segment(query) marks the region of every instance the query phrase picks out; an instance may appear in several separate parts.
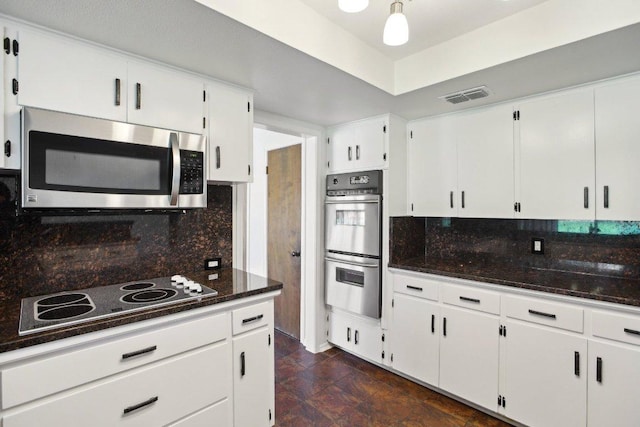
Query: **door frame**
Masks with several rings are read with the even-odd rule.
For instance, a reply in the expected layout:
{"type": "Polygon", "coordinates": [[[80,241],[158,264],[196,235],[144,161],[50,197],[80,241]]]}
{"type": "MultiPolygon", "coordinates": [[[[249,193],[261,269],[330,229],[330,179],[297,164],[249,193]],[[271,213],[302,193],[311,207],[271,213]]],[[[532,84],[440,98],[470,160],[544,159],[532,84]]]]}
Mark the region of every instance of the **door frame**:
{"type": "MultiPolygon", "coordinates": [[[[303,139],[302,144],[301,245],[301,275],[300,340],[306,349],[314,353],[323,351],[331,347],[327,340],[327,313],[324,301],[324,261],[322,255],[324,251],[324,227],[323,196],[325,192],[326,156],[325,132],[322,127],[266,112],[256,111],[254,115],[254,127],[300,137],[303,139]]],[[[239,222],[234,221],[234,235],[238,237],[233,241],[234,251],[237,256],[234,265],[246,269],[247,249],[246,241],[252,238],[247,219],[248,199],[247,184],[240,184],[234,192],[234,211],[239,222]]]]}

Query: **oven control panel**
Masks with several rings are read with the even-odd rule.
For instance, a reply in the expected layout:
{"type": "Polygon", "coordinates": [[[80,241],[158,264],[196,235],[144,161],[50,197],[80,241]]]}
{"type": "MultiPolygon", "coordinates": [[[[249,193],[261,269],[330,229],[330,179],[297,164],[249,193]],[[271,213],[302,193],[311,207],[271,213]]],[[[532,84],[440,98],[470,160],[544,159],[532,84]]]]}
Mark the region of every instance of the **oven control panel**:
{"type": "Polygon", "coordinates": [[[326,184],[327,194],[329,196],[362,195],[367,194],[382,194],[382,170],[371,170],[373,171],[355,172],[349,173],[328,175],[326,184]]]}
{"type": "Polygon", "coordinates": [[[180,187],[179,194],[202,194],[204,190],[204,153],[200,151],[180,150],[180,162],[181,166],[180,187]]]}

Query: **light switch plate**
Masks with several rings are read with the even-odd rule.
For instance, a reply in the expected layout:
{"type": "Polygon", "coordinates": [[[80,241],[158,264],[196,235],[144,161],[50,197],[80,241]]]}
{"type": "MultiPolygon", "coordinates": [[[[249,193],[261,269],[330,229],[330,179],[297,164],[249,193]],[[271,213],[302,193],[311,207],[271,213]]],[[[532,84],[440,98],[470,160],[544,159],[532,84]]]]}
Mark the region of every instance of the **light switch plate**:
{"type": "Polygon", "coordinates": [[[544,254],[544,239],[542,238],[537,238],[533,237],[531,241],[531,253],[539,255],[544,254]]]}

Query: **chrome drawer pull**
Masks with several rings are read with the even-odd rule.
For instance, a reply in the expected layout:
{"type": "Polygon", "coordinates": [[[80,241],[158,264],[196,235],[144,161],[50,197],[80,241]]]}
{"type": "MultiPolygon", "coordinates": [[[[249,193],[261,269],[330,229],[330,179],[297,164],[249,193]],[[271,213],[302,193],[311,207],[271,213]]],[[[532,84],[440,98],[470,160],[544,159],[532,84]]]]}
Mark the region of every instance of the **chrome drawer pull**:
{"type": "Polygon", "coordinates": [[[406,285],[407,289],[414,290],[422,292],[423,290],[423,288],[421,287],[417,287],[409,285],[406,285]]]}
{"type": "Polygon", "coordinates": [[[461,296],[458,298],[462,301],[476,303],[480,304],[478,303],[482,302],[478,299],[471,298],[462,296],[461,296]]]}
{"type": "Polygon", "coordinates": [[[135,405],[125,408],[123,412],[125,414],[127,414],[152,404],[158,401],[158,396],[155,396],[145,401],[135,405]]]}
{"type": "Polygon", "coordinates": [[[556,319],[556,315],[554,314],[546,313],[534,310],[529,309],[528,311],[530,314],[540,316],[549,318],[554,319],[556,319]]]}
{"type": "Polygon", "coordinates": [[[246,324],[261,320],[265,316],[262,314],[249,318],[245,319],[242,320],[242,325],[246,324]]]}
{"type": "Polygon", "coordinates": [[[126,353],[122,355],[122,359],[124,360],[138,356],[155,351],[158,347],[154,345],[143,349],[128,353],[126,353]]]}

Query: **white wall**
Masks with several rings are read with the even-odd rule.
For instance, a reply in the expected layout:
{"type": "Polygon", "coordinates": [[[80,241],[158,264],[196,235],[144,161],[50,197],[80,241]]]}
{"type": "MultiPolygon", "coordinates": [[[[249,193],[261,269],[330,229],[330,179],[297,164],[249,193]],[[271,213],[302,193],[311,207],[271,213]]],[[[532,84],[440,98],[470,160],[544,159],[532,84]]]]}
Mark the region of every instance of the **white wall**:
{"type": "Polygon", "coordinates": [[[263,129],[255,128],[254,133],[253,160],[254,171],[253,183],[248,184],[248,233],[250,237],[247,246],[247,267],[249,272],[266,277],[268,272],[267,263],[267,178],[266,171],[268,151],[302,143],[304,142],[304,138],[263,129]]]}

